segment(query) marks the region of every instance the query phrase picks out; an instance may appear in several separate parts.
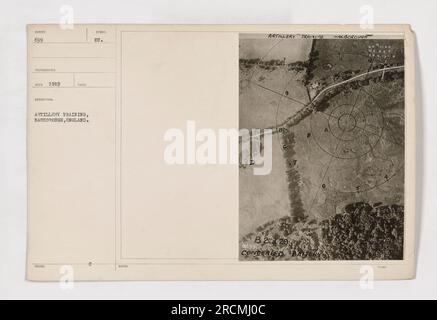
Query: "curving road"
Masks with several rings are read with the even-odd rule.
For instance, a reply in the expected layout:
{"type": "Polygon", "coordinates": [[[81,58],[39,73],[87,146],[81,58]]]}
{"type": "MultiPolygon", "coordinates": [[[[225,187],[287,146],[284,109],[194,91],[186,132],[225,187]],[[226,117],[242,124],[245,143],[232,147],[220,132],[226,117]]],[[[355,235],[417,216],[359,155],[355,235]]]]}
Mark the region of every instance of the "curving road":
{"type": "MultiPolygon", "coordinates": [[[[314,103],[322,96],[327,92],[331,91],[333,89],[343,85],[354,81],[363,77],[378,73],[384,72],[401,69],[404,69],[405,66],[398,66],[394,67],[389,67],[371,71],[358,75],[344,81],[329,86],[321,91],[314,99],[293,115],[285,120],[281,125],[269,128],[263,129],[268,131],[268,129],[272,130],[273,135],[274,134],[278,133],[281,128],[286,127],[290,127],[298,123],[313,112],[315,106],[314,103]]],[[[259,136],[258,134],[254,137],[259,136]]]]}

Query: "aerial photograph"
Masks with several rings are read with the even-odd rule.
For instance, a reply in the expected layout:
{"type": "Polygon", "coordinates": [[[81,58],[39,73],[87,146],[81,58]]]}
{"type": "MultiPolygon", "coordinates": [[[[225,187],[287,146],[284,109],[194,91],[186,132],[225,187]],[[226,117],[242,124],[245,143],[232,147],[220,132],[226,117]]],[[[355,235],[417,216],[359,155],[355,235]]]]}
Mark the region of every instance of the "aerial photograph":
{"type": "Polygon", "coordinates": [[[404,260],[404,208],[405,110],[404,39],[384,39],[380,37],[344,38],[339,36],[291,37],[285,35],[241,34],[239,46],[239,100],[240,129],[259,130],[271,130],[273,134],[272,155],[272,172],[267,175],[254,175],[250,165],[240,163],[240,220],[240,261],[372,261],[404,260]]]}

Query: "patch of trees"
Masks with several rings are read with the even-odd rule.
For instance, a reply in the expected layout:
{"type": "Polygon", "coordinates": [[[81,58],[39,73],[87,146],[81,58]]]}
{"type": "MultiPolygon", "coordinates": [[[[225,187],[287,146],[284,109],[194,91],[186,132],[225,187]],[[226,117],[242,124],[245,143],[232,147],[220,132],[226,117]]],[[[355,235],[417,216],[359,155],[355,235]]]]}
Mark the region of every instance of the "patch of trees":
{"type": "Polygon", "coordinates": [[[267,224],[257,230],[256,234],[247,235],[244,240],[250,242],[254,238],[270,237],[274,239],[285,239],[288,241],[274,242],[261,242],[260,246],[264,249],[280,250],[285,254],[279,259],[284,260],[323,260],[327,261],[342,260],[402,260],[404,245],[404,207],[399,205],[383,205],[379,203],[373,205],[363,202],[349,204],[345,207],[344,212],[322,221],[311,220],[307,218],[303,221],[295,223],[291,217],[284,218],[272,223],[267,224]]]}

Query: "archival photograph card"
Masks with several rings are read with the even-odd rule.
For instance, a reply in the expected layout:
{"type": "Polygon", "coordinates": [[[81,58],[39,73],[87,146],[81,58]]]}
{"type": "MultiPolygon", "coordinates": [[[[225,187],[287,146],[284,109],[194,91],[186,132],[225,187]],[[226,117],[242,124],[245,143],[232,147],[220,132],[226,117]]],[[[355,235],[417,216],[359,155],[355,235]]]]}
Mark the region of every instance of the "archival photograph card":
{"type": "Polygon", "coordinates": [[[28,244],[27,279],[31,281],[63,281],[67,276],[77,281],[194,280],[359,280],[367,274],[378,280],[410,279],[415,277],[415,80],[414,35],[408,25],[373,26],[372,30],[361,26],[333,25],[91,25],[28,25],[28,244]]]}

